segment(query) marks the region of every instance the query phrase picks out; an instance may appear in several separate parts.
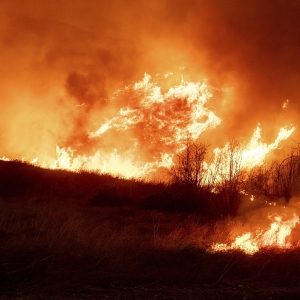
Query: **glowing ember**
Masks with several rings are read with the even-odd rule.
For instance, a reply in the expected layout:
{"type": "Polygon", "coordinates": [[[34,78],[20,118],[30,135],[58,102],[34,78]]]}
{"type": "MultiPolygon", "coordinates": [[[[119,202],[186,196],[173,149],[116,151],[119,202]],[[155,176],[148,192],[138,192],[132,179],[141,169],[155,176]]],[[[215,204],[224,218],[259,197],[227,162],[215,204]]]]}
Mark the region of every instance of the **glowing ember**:
{"type": "Polygon", "coordinates": [[[241,250],[248,254],[253,254],[263,248],[278,248],[282,249],[289,248],[293,245],[286,240],[290,235],[292,230],[299,222],[299,218],[295,213],[292,218],[286,221],[283,221],[281,216],[275,215],[267,217],[274,220],[270,225],[269,229],[265,231],[258,229],[254,234],[249,232],[237,237],[230,245],[217,243],[213,245],[211,251],[215,252],[220,251],[237,250],[241,250]]]}
{"type": "Polygon", "coordinates": [[[287,110],[287,109],[289,105],[289,99],[288,99],[283,103],[282,108],[286,110],[287,110]]]}

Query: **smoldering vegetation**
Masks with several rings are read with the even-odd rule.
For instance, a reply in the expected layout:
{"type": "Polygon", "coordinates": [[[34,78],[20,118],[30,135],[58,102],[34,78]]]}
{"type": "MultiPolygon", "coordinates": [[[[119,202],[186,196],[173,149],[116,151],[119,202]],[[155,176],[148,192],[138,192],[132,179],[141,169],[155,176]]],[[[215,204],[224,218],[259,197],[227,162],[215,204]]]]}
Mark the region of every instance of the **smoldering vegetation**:
{"type": "MultiPolygon", "coordinates": [[[[47,170],[17,161],[5,162],[1,160],[0,165],[0,237],[1,241],[0,256],[0,288],[3,293],[39,293],[39,295],[62,295],[70,293],[86,293],[93,289],[115,290],[126,287],[146,287],[150,289],[161,286],[193,287],[207,289],[217,289],[221,287],[243,287],[250,290],[252,286],[277,287],[297,287],[300,277],[299,271],[300,264],[298,247],[283,250],[267,248],[250,256],[240,251],[231,251],[215,253],[207,251],[215,242],[226,242],[246,230],[256,230],[257,226],[263,228],[268,214],[275,212],[279,213],[298,212],[296,196],[287,203],[285,199],[274,202],[287,194],[280,194],[276,199],[270,187],[269,194],[255,186],[257,199],[262,199],[255,202],[242,195],[231,197],[232,186],[228,184],[218,192],[204,191],[204,186],[186,182],[187,177],[178,176],[180,169],[170,171],[176,176],[169,184],[130,180],[85,172],[74,173],[61,170],[47,170]],[[228,209],[231,203],[234,208],[228,209]]],[[[281,162],[276,170],[289,170],[286,165],[290,163],[294,166],[297,156],[295,151],[292,155],[281,162]]],[[[300,234],[300,228],[296,227],[292,233],[290,242],[295,246],[300,234]]],[[[253,174],[249,183],[255,184],[254,177],[262,184],[260,168],[253,174]]],[[[289,173],[280,173],[279,177],[283,180],[289,173]]],[[[297,183],[295,171],[293,186],[297,183]]],[[[269,174],[270,185],[273,178],[269,174]]]]}

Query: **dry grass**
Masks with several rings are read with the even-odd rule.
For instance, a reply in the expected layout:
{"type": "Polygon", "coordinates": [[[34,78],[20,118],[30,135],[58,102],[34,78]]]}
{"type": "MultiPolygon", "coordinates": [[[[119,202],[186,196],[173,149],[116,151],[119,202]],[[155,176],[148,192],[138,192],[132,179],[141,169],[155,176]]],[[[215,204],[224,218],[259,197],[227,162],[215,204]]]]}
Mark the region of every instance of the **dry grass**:
{"type": "Polygon", "coordinates": [[[224,221],[203,223],[202,219],[194,215],[147,211],[133,207],[92,207],[75,205],[71,206],[55,201],[44,204],[32,199],[21,201],[2,199],[0,203],[1,210],[0,219],[0,236],[1,240],[0,257],[1,275],[0,286],[3,291],[8,289],[26,292],[41,290],[45,293],[49,293],[55,289],[56,292],[63,293],[70,289],[81,290],[93,287],[150,285],[190,285],[211,286],[229,284],[241,284],[252,282],[293,283],[299,279],[298,270],[300,263],[299,250],[284,252],[261,252],[250,257],[240,252],[234,252],[211,254],[205,250],[214,240],[217,235],[221,241],[227,237],[235,221],[223,220],[224,221]]]}
{"type": "MultiPolygon", "coordinates": [[[[219,285],[236,285],[256,282],[270,284],[296,284],[299,280],[300,256],[299,250],[277,252],[273,251],[260,252],[250,257],[240,252],[209,253],[205,250],[214,242],[226,241],[231,231],[241,220],[224,218],[218,221],[193,213],[172,212],[146,209],[141,208],[142,191],[147,195],[164,188],[160,185],[144,184],[138,181],[127,182],[120,178],[100,177],[93,174],[69,174],[65,172],[49,172],[31,167],[17,165],[22,171],[15,169],[10,178],[23,181],[27,184],[17,186],[15,192],[12,185],[8,188],[1,184],[0,213],[0,290],[24,292],[41,291],[48,295],[52,293],[64,293],[69,290],[80,291],[97,287],[154,285],[215,287],[219,285]],[[114,186],[116,190],[113,195],[123,199],[122,205],[109,206],[105,201],[96,206],[90,201],[100,190],[105,198],[105,186],[114,186]],[[16,174],[24,175],[16,178],[16,174]]],[[[7,174],[3,166],[2,178],[7,174]]]]}

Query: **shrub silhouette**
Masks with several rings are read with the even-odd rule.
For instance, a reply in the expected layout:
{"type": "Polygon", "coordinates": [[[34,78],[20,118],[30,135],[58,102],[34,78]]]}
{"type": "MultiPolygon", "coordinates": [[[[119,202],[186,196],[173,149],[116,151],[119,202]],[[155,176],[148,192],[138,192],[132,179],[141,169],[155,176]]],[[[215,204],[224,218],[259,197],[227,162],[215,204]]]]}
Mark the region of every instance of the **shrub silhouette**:
{"type": "Polygon", "coordinates": [[[166,187],[163,191],[156,193],[151,194],[145,198],[142,204],[142,207],[148,209],[154,209],[162,211],[167,211],[174,212],[172,211],[187,212],[195,213],[201,211],[199,205],[198,192],[194,189],[192,185],[184,184],[173,184],[166,187]]]}
{"type": "Polygon", "coordinates": [[[226,144],[224,148],[216,152],[214,159],[208,167],[205,161],[208,149],[208,145],[201,143],[197,143],[187,140],[184,151],[178,155],[176,163],[169,172],[171,179],[171,183],[178,186],[180,190],[184,191],[184,196],[179,198],[181,202],[184,197],[187,202],[187,207],[190,205],[195,210],[204,214],[217,216],[236,215],[238,211],[241,197],[239,193],[243,178],[243,174],[241,166],[242,155],[242,148],[239,142],[232,140],[226,144]]]}
{"type": "Polygon", "coordinates": [[[286,204],[288,204],[292,196],[296,196],[299,195],[300,173],[300,147],[298,146],[297,148],[293,149],[289,152],[285,158],[280,161],[278,160],[274,160],[263,165],[253,169],[249,173],[245,182],[245,189],[257,196],[263,195],[265,197],[269,198],[272,202],[276,201],[280,199],[285,199],[286,204]]]}
{"type": "Polygon", "coordinates": [[[101,188],[100,188],[95,191],[95,195],[91,198],[90,203],[94,206],[119,206],[124,205],[129,203],[128,199],[119,195],[116,187],[107,185],[106,185],[101,188]]]}

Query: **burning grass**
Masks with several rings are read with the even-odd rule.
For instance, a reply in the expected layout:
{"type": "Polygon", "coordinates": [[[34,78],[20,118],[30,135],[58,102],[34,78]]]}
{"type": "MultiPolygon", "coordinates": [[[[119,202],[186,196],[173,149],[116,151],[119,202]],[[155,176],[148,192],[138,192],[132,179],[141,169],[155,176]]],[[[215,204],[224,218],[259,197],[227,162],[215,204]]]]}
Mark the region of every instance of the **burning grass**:
{"type": "MultiPolygon", "coordinates": [[[[48,295],[52,293],[64,293],[71,290],[78,291],[94,288],[106,288],[114,286],[193,286],[209,288],[255,284],[276,285],[289,285],[298,284],[299,279],[300,255],[299,248],[272,248],[264,247],[252,255],[245,254],[241,249],[229,248],[225,252],[209,251],[214,243],[223,243],[229,245],[236,237],[260,225],[261,229],[268,228],[264,220],[270,211],[270,207],[259,210],[245,210],[242,216],[217,218],[197,212],[167,211],[168,204],[162,209],[143,208],[150,204],[149,196],[154,194],[161,195],[170,195],[174,188],[168,190],[163,184],[147,184],[140,181],[127,181],[122,179],[86,173],[76,174],[63,171],[53,171],[41,169],[17,162],[2,162],[1,166],[0,233],[0,266],[1,270],[0,285],[2,292],[13,291],[25,292],[40,291],[48,295]],[[116,201],[109,203],[105,197],[110,197],[116,201]],[[11,181],[11,185],[3,185],[11,181]]],[[[300,235],[298,224],[295,224],[289,243],[295,243],[300,235]]],[[[280,210],[287,212],[287,208],[271,207],[273,211],[280,210]]]]}
{"type": "Polygon", "coordinates": [[[90,287],[105,287],[111,285],[131,286],[142,285],[189,285],[212,286],[219,284],[227,284],[234,285],[265,281],[275,284],[293,283],[299,279],[298,272],[300,262],[298,249],[287,251],[277,249],[261,251],[249,256],[238,250],[231,250],[226,252],[210,253],[205,250],[217,237],[221,238],[227,236],[233,226],[237,225],[237,221],[231,220],[209,223],[204,223],[202,219],[186,214],[162,213],[125,207],[110,207],[101,208],[73,206],[57,203],[40,204],[29,200],[23,203],[8,203],[2,199],[0,221],[2,246],[1,250],[1,288],[28,291],[40,289],[47,293],[55,289],[62,293],[70,289],[84,289],[90,287]]]}

